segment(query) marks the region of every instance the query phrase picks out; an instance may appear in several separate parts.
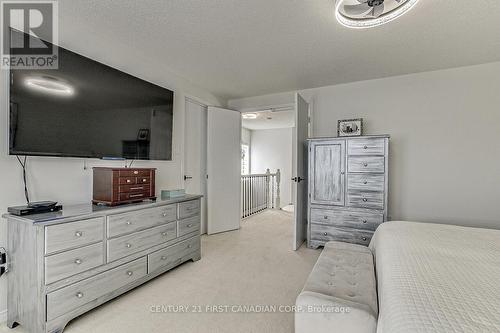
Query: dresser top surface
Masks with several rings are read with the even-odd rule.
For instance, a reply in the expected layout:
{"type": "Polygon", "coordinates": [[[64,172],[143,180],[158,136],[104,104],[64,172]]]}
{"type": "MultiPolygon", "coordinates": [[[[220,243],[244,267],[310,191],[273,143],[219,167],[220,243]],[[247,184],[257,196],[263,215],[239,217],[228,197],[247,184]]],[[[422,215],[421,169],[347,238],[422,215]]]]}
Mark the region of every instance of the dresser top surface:
{"type": "Polygon", "coordinates": [[[386,134],[382,134],[384,135],[375,135],[355,136],[335,137],[321,137],[309,138],[308,141],[312,141],[331,140],[343,140],[362,139],[369,139],[386,138],[390,138],[390,135],[386,134]]]}
{"type": "Polygon", "coordinates": [[[92,218],[138,210],[143,209],[163,206],[176,203],[200,199],[203,195],[190,195],[188,194],[179,198],[161,199],[160,198],[153,202],[152,201],[112,206],[95,205],[90,203],[63,206],[62,211],[21,216],[18,216],[10,214],[5,214],[1,217],[36,224],[56,224],[75,221],[75,220],[92,218]]]}

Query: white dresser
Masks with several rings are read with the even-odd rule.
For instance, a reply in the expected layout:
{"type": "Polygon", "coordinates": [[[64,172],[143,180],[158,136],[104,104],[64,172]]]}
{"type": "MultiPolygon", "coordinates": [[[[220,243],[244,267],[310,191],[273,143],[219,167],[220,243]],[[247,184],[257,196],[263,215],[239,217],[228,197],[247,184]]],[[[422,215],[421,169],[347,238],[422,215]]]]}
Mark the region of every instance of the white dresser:
{"type": "Polygon", "coordinates": [[[115,297],[159,275],[188,260],[198,261],[201,257],[200,240],[200,196],[189,196],[181,198],[109,208],[89,205],[68,206],[61,212],[34,215],[23,217],[4,215],[8,222],[8,246],[9,260],[8,285],[8,326],[22,325],[27,331],[32,333],[61,332],[70,320],[115,297]]]}
{"type": "Polygon", "coordinates": [[[387,220],[388,202],[388,175],[389,136],[372,136],[345,138],[322,138],[309,140],[309,162],[308,231],[308,247],[317,248],[329,241],[340,241],[364,245],[368,245],[374,232],[379,225],[387,220]]]}

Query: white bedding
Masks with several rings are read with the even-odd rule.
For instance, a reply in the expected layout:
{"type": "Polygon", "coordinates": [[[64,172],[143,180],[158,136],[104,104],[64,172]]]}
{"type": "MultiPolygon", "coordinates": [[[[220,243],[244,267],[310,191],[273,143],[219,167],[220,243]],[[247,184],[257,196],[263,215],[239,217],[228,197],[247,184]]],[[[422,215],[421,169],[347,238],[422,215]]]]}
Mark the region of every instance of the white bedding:
{"type": "Polygon", "coordinates": [[[500,332],[500,230],[482,229],[423,223],[403,222],[388,222],[380,226],[375,234],[370,246],[375,256],[379,302],[379,310],[378,333],[429,332],[500,332]]]}

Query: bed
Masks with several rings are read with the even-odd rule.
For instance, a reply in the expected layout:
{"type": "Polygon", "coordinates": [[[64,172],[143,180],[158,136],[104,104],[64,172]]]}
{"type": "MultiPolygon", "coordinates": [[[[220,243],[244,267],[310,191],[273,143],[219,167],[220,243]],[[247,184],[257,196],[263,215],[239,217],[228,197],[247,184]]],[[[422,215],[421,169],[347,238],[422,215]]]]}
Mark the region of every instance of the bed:
{"type": "Polygon", "coordinates": [[[483,229],[434,224],[407,222],[389,222],[381,225],[375,234],[370,246],[375,258],[379,304],[379,318],[377,326],[377,333],[428,332],[500,332],[500,230],[483,229]]]}

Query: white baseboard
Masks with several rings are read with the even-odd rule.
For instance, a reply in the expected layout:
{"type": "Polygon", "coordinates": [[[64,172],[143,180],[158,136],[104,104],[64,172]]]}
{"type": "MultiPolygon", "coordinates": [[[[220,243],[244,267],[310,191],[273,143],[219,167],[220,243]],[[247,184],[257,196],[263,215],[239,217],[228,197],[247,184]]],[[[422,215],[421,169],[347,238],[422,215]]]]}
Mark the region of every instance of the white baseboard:
{"type": "Polygon", "coordinates": [[[0,312],[0,324],[2,324],[6,322],[7,320],[7,310],[3,310],[1,311],[0,312]]]}

